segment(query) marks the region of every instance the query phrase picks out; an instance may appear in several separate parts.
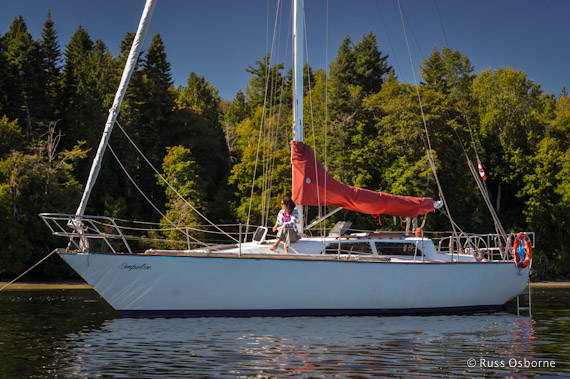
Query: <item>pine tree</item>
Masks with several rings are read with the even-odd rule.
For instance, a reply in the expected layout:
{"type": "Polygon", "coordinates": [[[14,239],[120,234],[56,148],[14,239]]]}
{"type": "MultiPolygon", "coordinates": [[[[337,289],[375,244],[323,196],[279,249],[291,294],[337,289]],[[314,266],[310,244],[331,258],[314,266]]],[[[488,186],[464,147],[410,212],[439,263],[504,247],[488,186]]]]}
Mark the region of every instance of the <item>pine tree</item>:
{"type": "Polygon", "coordinates": [[[93,42],[85,29],[81,26],[79,26],[72,36],[65,50],[64,56],[63,83],[65,93],[65,97],[69,100],[73,98],[75,94],[80,76],[80,71],[88,55],[93,50],[93,42]]]}
{"type": "Polygon", "coordinates": [[[458,51],[453,51],[445,46],[441,54],[435,48],[429,58],[424,58],[420,66],[420,71],[423,80],[430,89],[449,95],[456,100],[460,100],[467,101],[470,95],[470,90],[473,80],[473,68],[468,58],[458,51]]]}
{"type": "Polygon", "coordinates": [[[9,103],[8,90],[9,92],[9,82],[10,72],[6,55],[5,40],[4,36],[0,36],[0,115],[5,115],[8,113],[9,103]]]}
{"type": "Polygon", "coordinates": [[[57,119],[61,113],[62,102],[61,95],[61,73],[60,69],[61,55],[59,44],[57,40],[57,33],[54,28],[54,23],[51,17],[51,12],[48,11],[47,19],[44,24],[40,45],[43,69],[45,73],[45,89],[48,103],[47,110],[45,117],[51,121],[57,119]]]}
{"type": "Polygon", "coordinates": [[[336,58],[330,65],[329,96],[329,106],[332,120],[338,115],[350,113],[350,94],[348,88],[348,84],[354,84],[356,77],[355,67],[356,59],[354,55],[354,49],[352,43],[351,38],[347,35],[340,45],[336,58]]]}
{"type": "MultiPolygon", "coordinates": [[[[65,50],[64,57],[64,65],[62,75],[62,91],[65,101],[65,105],[62,125],[64,133],[70,137],[67,140],[68,146],[76,140],[87,140],[86,124],[92,121],[88,119],[89,115],[84,114],[88,111],[87,104],[86,91],[88,91],[86,80],[86,72],[88,68],[87,60],[93,49],[93,42],[85,29],[80,25],[71,38],[65,50]]],[[[89,147],[95,147],[91,143],[89,147]]]]}
{"type": "Polygon", "coordinates": [[[354,48],[354,55],[356,59],[354,67],[355,75],[355,79],[354,84],[361,86],[364,94],[366,96],[380,91],[386,75],[393,71],[387,62],[388,55],[382,56],[378,48],[375,34],[371,32],[365,36],[354,48]]]}
{"type": "Polygon", "coordinates": [[[361,92],[360,96],[368,96],[379,91],[387,75],[393,74],[393,68],[387,64],[387,60],[388,56],[383,56],[378,49],[376,37],[374,33],[370,32],[357,45],[353,45],[350,36],[345,37],[340,46],[337,55],[330,68],[330,89],[331,109],[333,113],[339,112],[344,113],[349,113],[350,109],[354,109],[354,104],[352,99],[357,92],[361,92]],[[348,88],[352,86],[355,88],[348,88]]]}
{"type": "Polygon", "coordinates": [[[191,72],[187,81],[187,85],[179,90],[180,94],[178,101],[183,105],[189,107],[194,107],[200,111],[213,125],[219,125],[219,117],[220,119],[219,108],[220,98],[218,94],[218,90],[208,81],[206,81],[205,77],[197,75],[195,72],[191,72]]]}
{"type": "MultiPolygon", "coordinates": [[[[249,65],[246,71],[252,75],[246,89],[246,95],[247,101],[252,109],[265,103],[268,107],[273,104],[277,104],[281,98],[281,91],[283,84],[283,78],[281,72],[284,68],[284,64],[278,64],[271,67],[271,58],[269,52],[263,59],[255,62],[256,67],[249,65]]],[[[291,93],[286,91],[286,94],[291,93]]]]}
{"type": "Polygon", "coordinates": [[[235,125],[242,121],[250,115],[250,109],[245,96],[241,90],[238,90],[235,96],[233,101],[230,106],[228,111],[225,116],[225,120],[235,125]]]}
{"type": "MultiPolygon", "coordinates": [[[[151,82],[153,86],[167,94],[169,88],[173,85],[171,70],[171,64],[168,62],[163,41],[159,33],[156,33],[152,39],[150,45],[142,62],[142,69],[143,73],[146,77],[147,81],[151,82]]],[[[169,99],[171,103],[173,99],[169,99]]]]}
{"type": "MultiPolygon", "coordinates": [[[[334,61],[336,65],[334,72],[334,75],[338,75],[341,81],[347,84],[355,84],[357,79],[356,65],[357,59],[352,41],[352,39],[347,35],[341,43],[339,47],[337,55],[334,61]]],[[[331,75],[333,74],[333,70],[331,66],[331,75]]]]}
{"type": "MultiPolygon", "coordinates": [[[[220,99],[217,89],[204,77],[191,72],[187,82],[187,86],[178,88],[179,95],[177,100],[178,108],[173,121],[173,128],[179,137],[178,141],[184,141],[184,146],[190,148],[198,165],[205,172],[202,176],[204,183],[206,183],[208,195],[206,200],[211,202],[222,189],[228,173],[229,159],[229,154],[225,140],[220,111],[220,99]]],[[[214,204],[219,206],[221,202],[214,204]]]]}
{"type": "Polygon", "coordinates": [[[448,93],[449,90],[446,75],[446,69],[444,60],[438,50],[434,47],[432,54],[428,58],[424,58],[420,66],[420,73],[425,84],[432,90],[443,93],[448,93]]]}
{"type": "MultiPolygon", "coordinates": [[[[149,46],[140,63],[140,69],[137,74],[138,79],[133,83],[131,90],[137,102],[135,106],[140,117],[130,128],[136,136],[135,141],[155,167],[159,166],[165,154],[165,140],[164,135],[170,128],[170,116],[175,106],[172,84],[171,66],[167,59],[164,43],[161,37],[157,32],[153,37],[149,46]]],[[[142,162],[136,166],[136,175],[141,187],[150,198],[163,201],[163,192],[154,179],[152,172],[147,165],[142,162]]],[[[146,212],[144,216],[148,218],[156,213],[145,203],[146,212]]]]}
{"type": "Polygon", "coordinates": [[[31,138],[33,129],[40,120],[44,110],[45,98],[42,86],[44,82],[39,51],[39,43],[33,40],[22,17],[15,18],[4,38],[5,50],[3,54],[7,64],[7,75],[5,79],[7,104],[6,108],[9,117],[24,120],[26,134],[31,138]]]}
{"type": "Polygon", "coordinates": [[[152,161],[159,165],[164,153],[163,148],[164,142],[161,136],[169,127],[169,116],[175,106],[172,76],[170,63],[168,62],[163,42],[158,32],[153,37],[149,47],[144,57],[141,61],[141,66],[140,73],[142,76],[142,92],[138,94],[140,104],[140,111],[142,118],[137,126],[141,147],[143,147],[152,161]]]}

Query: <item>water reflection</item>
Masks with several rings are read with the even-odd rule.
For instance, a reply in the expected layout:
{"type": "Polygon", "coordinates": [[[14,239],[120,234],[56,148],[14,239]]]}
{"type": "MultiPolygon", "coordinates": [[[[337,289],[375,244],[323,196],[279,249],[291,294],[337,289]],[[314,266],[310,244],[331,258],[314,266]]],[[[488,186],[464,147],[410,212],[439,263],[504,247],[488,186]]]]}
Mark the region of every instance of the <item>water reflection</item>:
{"type": "Polygon", "coordinates": [[[221,318],[171,319],[134,319],[120,318],[91,291],[49,291],[30,293],[18,292],[0,293],[0,377],[142,377],[149,378],[176,377],[346,377],[352,375],[360,377],[470,376],[503,377],[531,377],[545,375],[570,376],[568,338],[570,334],[569,300],[570,289],[533,292],[533,318],[517,316],[512,304],[503,312],[487,314],[381,317],[221,318]],[[511,367],[511,362],[537,361],[554,360],[556,367],[511,367]],[[474,367],[467,363],[474,358],[474,367]]]}
{"type": "Polygon", "coordinates": [[[94,291],[76,290],[52,290],[48,291],[12,291],[0,292],[0,377],[12,378],[25,377],[45,377],[57,372],[61,369],[60,360],[62,354],[66,354],[68,349],[68,339],[67,334],[80,331],[88,334],[100,328],[104,322],[117,317],[115,312],[106,304],[101,302],[98,295],[94,291]]]}
{"type": "MultiPolygon", "coordinates": [[[[489,370],[469,369],[466,363],[468,358],[484,359],[535,358],[532,341],[534,323],[507,313],[463,316],[355,317],[314,318],[184,319],[115,319],[104,323],[100,329],[70,335],[69,354],[64,357],[66,369],[63,374],[74,376],[87,376],[91,373],[119,373],[129,376],[161,377],[165,375],[230,376],[262,375],[267,376],[324,376],[345,373],[397,376],[421,375],[425,376],[489,374],[489,370]],[[151,366],[153,373],[145,372],[151,366]]],[[[520,372],[507,368],[498,374],[509,376],[520,372]]]]}

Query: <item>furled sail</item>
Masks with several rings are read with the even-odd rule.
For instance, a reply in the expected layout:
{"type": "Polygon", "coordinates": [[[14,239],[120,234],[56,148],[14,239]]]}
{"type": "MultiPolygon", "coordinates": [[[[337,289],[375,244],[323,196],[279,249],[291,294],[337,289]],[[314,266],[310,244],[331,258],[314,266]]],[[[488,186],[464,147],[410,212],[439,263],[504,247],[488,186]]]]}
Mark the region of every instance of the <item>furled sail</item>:
{"type": "Polygon", "coordinates": [[[375,215],[384,214],[405,217],[416,217],[434,210],[433,199],[393,195],[350,186],[339,182],[331,177],[317,160],[311,148],[302,142],[293,141],[292,152],[293,178],[293,199],[296,204],[307,205],[334,205],[349,210],[375,215]]]}

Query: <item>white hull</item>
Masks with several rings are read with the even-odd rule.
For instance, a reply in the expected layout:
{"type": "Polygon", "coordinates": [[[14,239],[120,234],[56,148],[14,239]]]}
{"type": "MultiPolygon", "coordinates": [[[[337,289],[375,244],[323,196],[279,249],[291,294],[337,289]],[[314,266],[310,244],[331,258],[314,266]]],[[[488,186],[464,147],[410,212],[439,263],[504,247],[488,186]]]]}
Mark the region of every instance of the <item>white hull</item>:
{"type": "Polygon", "coordinates": [[[509,300],[523,292],[528,280],[529,268],[519,269],[511,262],[353,262],[289,259],[170,256],[135,254],[126,255],[118,254],[68,253],[61,251],[60,256],[93,287],[112,306],[121,314],[127,316],[215,316],[384,314],[443,312],[499,309],[509,300]]]}

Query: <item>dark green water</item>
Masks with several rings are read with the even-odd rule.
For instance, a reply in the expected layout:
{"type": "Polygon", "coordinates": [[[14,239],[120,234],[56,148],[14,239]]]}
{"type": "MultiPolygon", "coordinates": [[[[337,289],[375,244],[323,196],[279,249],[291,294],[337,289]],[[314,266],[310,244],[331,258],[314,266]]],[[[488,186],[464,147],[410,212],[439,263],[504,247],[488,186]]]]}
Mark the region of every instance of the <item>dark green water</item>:
{"type": "Polygon", "coordinates": [[[0,378],[98,378],[233,377],[355,378],[384,376],[395,377],[526,377],[552,376],[570,377],[570,288],[533,288],[533,316],[516,316],[516,302],[509,302],[504,312],[463,315],[376,317],[222,318],[169,319],[133,319],[121,318],[91,290],[21,291],[0,292],[0,378]]]}

